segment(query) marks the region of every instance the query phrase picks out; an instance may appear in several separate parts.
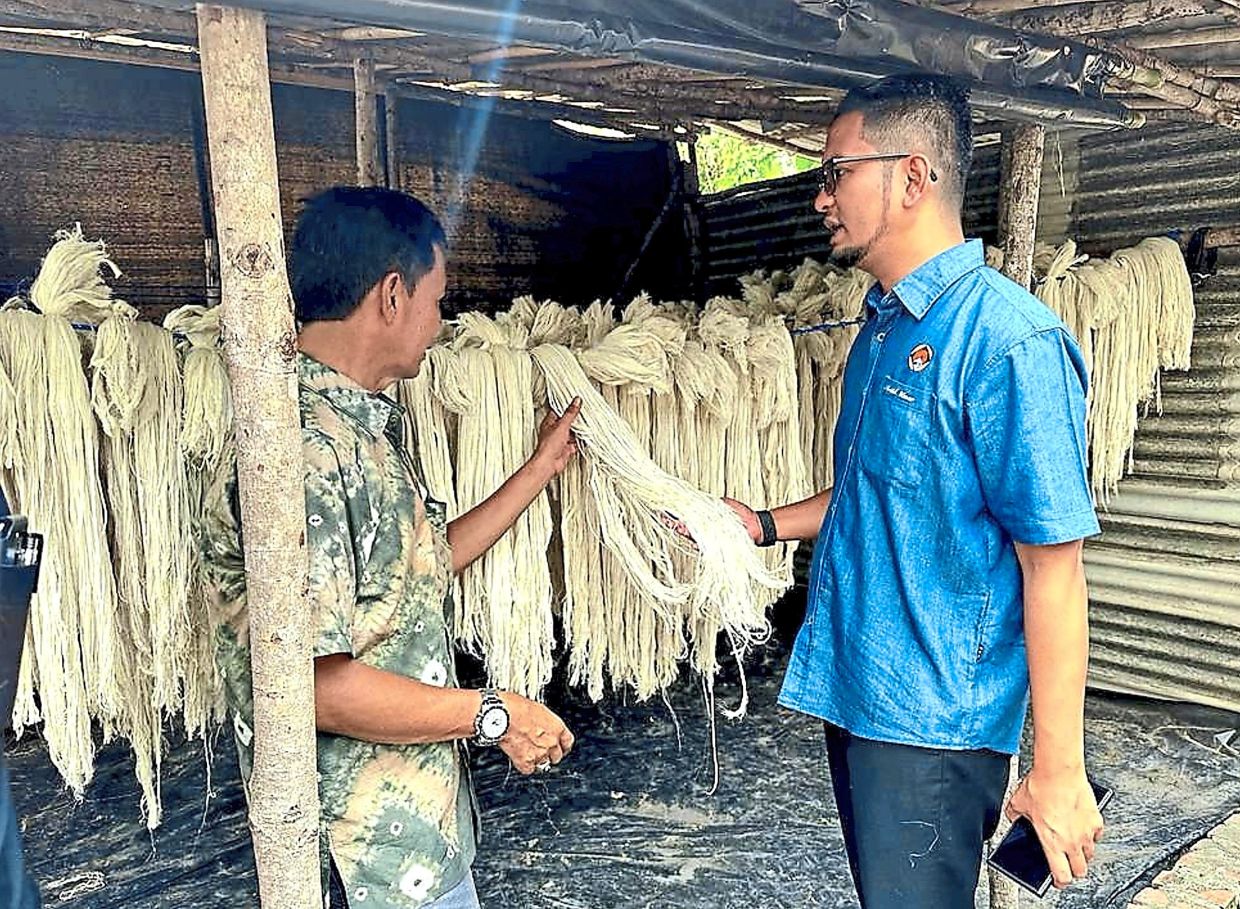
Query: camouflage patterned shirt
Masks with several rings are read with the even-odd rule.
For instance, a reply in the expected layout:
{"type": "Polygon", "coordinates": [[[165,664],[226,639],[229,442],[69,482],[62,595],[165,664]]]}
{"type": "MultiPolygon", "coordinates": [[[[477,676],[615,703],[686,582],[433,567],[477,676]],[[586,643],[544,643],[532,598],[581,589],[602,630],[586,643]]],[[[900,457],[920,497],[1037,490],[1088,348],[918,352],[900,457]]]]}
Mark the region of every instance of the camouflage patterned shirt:
{"type": "MultiPolygon", "coordinates": [[[[318,629],[315,656],[348,653],[364,664],[439,686],[457,685],[448,630],[450,559],[443,506],[430,500],[402,441],[400,407],[384,395],[371,393],[339,373],[303,354],[299,356],[309,567],[309,608],[318,629]]],[[[462,750],[453,743],[394,746],[319,733],[317,750],[325,885],[330,851],[348,894],[351,909],[414,909],[435,899],[463,880],[476,851],[476,818],[462,750]]],[[[244,778],[247,782],[252,762],[252,702],[245,583],[233,481],[208,503],[204,541],[216,612],[217,658],[224,677],[244,778]]]]}

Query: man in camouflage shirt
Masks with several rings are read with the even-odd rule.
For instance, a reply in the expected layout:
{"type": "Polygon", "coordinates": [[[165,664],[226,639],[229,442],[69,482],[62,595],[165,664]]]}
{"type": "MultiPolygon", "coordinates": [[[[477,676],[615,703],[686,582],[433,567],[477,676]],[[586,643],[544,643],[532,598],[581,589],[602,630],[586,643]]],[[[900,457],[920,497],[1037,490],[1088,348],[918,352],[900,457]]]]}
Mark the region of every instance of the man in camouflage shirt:
{"type": "MultiPolygon", "coordinates": [[[[309,200],[297,224],[290,253],[290,274],[301,328],[299,366],[309,562],[307,606],[316,622],[315,687],[325,903],[333,909],[393,909],[477,907],[471,871],[478,827],[460,741],[486,730],[522,773],[548,769],[572,747],[572,735],[550,710],[509,692],[490,694],[458,688],[449,633],[450,578],[494,543],[576,451],[569,430],[577,408],[544,422],[536,452],[527,465],[477,508],[447,525],[442,504],[431,500],[402,441],[400,407],[381,390],[415,374],[440,325],[439,302],[445,288],[444,235],[434,216],[412,197],[385,189],[339,187],[309,200]]],[[[234,487],[231,482],[208,509],[206,540],[215,596],[219,661],[225,680],[245,781],[252,759],[252,697],[245,584],[234,487]]]]}

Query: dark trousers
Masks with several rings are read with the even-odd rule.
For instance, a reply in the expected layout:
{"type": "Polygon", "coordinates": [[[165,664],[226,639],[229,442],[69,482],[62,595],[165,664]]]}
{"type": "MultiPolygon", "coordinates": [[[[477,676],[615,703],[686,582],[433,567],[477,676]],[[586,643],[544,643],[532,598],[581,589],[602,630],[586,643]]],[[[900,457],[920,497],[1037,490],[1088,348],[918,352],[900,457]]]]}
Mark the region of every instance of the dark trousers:
{"type": "Polygon", "coordinates": [[[11,799],[7,766],[0,754],[0,907],[7,909],[38,909],[40,901],[35,884],[25,869],[21,851],[21,843],[14,805],[11,799]]]}
{"type": "Polygon", "coordinates": [[[349,909],[348,897],[341,877],[333,858],[329,859],[330,863],[329,876],[329,903],[330,909],[349,909]]]}
{"type": "Polygon", "coordinates": [[[1008,778],[1009,756],[990,751],[954,751],[878,742],[858,737],[830,724],[825,725],[830,772],[852,875],[863,909],[972,909],[984,843],[997,827],[1008,778]]]}

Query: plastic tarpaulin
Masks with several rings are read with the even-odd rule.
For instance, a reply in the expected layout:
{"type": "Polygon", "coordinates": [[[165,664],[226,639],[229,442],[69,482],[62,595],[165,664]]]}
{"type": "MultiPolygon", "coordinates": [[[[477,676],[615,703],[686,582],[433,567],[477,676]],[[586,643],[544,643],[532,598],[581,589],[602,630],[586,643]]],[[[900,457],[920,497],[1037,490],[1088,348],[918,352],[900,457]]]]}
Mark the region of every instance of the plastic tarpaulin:
{"type": "Polygon", "coordinates": [[[531,44],[578,54],[614,57],[806,87],[847,87],[895,72],[921,70],[955,76],[971,87],[974,106],[1006,117],[1054,124],[1105,128],[1139,123],[1139,117],[1103,97],[1104,83],[1119,61],[1112,56],[1078,42],[981,23],[949,13],[890,0],[780,0],[629,0],[620,4],[594,0],[524,2],[512,0],[240,0],[245,5],[270,11],[398,27],[499,44],[531,44]]]}

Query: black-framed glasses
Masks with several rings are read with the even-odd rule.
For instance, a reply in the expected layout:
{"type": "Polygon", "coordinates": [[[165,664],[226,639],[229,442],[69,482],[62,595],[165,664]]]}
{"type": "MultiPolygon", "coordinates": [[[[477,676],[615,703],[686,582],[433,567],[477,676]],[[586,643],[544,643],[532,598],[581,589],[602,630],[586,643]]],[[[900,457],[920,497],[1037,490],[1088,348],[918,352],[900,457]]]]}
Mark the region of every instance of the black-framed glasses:
{"type": "MultiPolygon", "coordinates": [[[[826,159],[822,162],[817,181],[818,190],[829,195],[834,195],[839,181],[847,171],[842,170],[840,165],[859,163],[871,161],[882,161],[897,160],[912,156],[916,153],[903,152],[897,153],[892,152],[837,156],[826,159]]],[[[933,167],[930,171],[930,179],[935,182],[939,178],[933,167]]]]}

